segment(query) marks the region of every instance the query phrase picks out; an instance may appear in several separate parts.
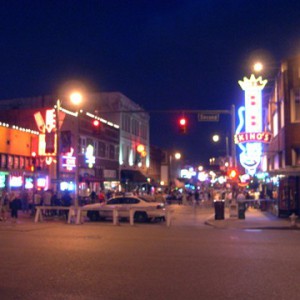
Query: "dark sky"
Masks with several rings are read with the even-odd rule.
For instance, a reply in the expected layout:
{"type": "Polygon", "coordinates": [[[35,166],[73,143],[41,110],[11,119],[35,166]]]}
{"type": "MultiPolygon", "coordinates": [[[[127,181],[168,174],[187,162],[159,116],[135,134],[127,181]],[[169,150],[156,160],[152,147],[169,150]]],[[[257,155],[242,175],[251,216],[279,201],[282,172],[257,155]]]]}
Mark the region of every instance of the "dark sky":
{"type": "MultiPolygon", "coordinates": [[[[168,1],[145,0],[67,1],[6,0],[0,2],[0,99],[36,96],[46,94],[55,94],[61,85],[70,80],[81,80],[92,91],[119,91],[147,110],[229,109],[233,103],[237,107],[243,104],[243,92],[239,87],[237,81],[250,74],[250,60],[258,56],[262,57],[268,64],[270,75],[279,61],[300,51],[300,1],[286,0],[250,0],[198,0],[168,1]]],[[[225,139],[218,145],[212,144],[210,138],[213,133],[218,132],[224,135],[230,130],[230,118],[222,115],[220,123],[198,123],[196,114],[188,114],[189,126],[188,133],[182,137],[177,131],[177,114],[151,113],[151,143],[158,146],[182,151],[185,157],[193,161],[204,162],[212,155],[225,154],[225,139]]]]}

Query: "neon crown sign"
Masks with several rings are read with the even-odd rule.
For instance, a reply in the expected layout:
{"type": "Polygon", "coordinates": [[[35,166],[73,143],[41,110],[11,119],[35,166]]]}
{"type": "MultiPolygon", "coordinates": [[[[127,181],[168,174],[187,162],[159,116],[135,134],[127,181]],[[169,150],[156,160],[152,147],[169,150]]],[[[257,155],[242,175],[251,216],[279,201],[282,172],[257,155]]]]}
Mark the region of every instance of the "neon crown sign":
{"type": "Polygon", "coordinates": [[[249,79],[244,77],[243,81],[239,81],[239,84],[245,92],[245,106],[239,108],[238,113],[240,123],[236,130],[235,142],[239,147],[241,149],[240,160],[241,165],[246,169],[246,173],[250,175],[254,175],[260,163],[262,154],[262,143],[269,143],[271,139],[271,133],[263,131],[262,116],[262,91],[268,80],[262,80],[262,76],[257,78],[252,74],[249,79]]]}

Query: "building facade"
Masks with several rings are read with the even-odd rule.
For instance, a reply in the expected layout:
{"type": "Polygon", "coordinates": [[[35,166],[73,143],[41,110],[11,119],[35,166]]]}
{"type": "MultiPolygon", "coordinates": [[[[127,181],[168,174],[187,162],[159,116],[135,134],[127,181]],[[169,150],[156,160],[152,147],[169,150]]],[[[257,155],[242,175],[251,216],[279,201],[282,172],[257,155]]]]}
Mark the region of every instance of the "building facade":
{"type": "MultiPolygon", "coordinates": [[[[118,161],[119,153],[119,127],[115,124],[105,122],[93,114],[82,110],[77,114],[62,107],[58,110],[52,107],[48,108],[1,110],[0,115],[7,123],[15,121],[19,127],[24,125],[38,133],[31,141],[29,157],[33,160],[33,152],[36,170],[45,171],[48,175],[49,179],[47,183],[47,188],[66,190],[73,192],[78,191],[78,196],[87,198],[92,191],[99,192],[104,189],[118,189],[120,181],[119,176],[119,165],[118,161]],[[94,125],[97,120],[97,126],[94,125]],[[58,137],[59,143],[56,142],[58,137]]],[[[23,144],[22,140],[13,138],[14,143],[23,144]]]]}
{"type": "Polygon", "coordinates": [[[291,58],[282,61],[280,69],[275,79],[273,88],[270,95],[267,99],[266,105],[267,111],[267,118],[266,127],[272,132],[273,137],[265,152],[265,169],[278,183],[278,188],[276,192],[275,198],[278,198],[278,215],[288,215],[294,212],[300,214],[300,119],[300,56],[291,58]]]}
{"type": "Polygon", "coordinates": [[[277,174],[300,174],[300,56],[294,58],[288,59],[282,62],[280,71],[275,79],[274,87],[267,102],[268,107],[267,126],[272,133],[273,137],[266,151],[267,163],[267,169],[270,173],[277,174]]]}
{"type": "Polygon", "coordinates": [[[120,129],[119,142],[119,153],[120,175],[121,181],[125,189],[129,190],[140,187],[148,182],[150,163],[150,131],[149,126],[150,118],[147,112],[137,104],[119,92],[111,92],[109,93],[99,93],[89,94],[88,105],[93,108],[96,114],[118,125],[120,129]],[[143,147],[143,151],[139,151],[139,147],[143,147]]]}
{"type": "MultiPolygon", "coordinates": [[[[148,182],[150,163],[150,143],[149,124],[150,118],[148,113],[144,111],[141,107],[119,92],[113,92],[109,93],[90,93],[84,96],[84,100],[81,106],[82,111],[89,112],[89,116],[100,121],[102,125],[100,128],[112,126],[118,127],[118,145],[114,153],[118,153],[118,162],[119,168],[117,177],[126,189],[130,190],[148,182]],[[142,151],[137,150],[141,147],[143,147],[142,151]]],[[[46,108],[53,107],[57,101],[54,96],[41,96],[40,97],[24,98],[1,100],[0,104],[0,108],[4,110],[38,108],[46,108]]],[[[96,146],[101,153],[112,153],[107,147],[111,149],[108,141],[105,147],[97,142],[96,146]]],[[[71,111],[75,109],[70,106],[66,97],[60,97],[63,106],[71,111]]],[[[87,130],[84,122],[80,122],[79,129],[83,135],[87,130]]],[[[85,147],[84,144],[89,138],[83,138],[79,140],[81,149],[85,147]]],[[[23,123],[30,126],[30,117],[25,120],[21,119],[23,123]]],[[[78,124],[73,126],[73,132],[77,128],[78,124]]],[[[109,135],[106,135],[106,139],[110,139],[109,135]]],[[[107,175],[112,172],[103,172],[107,175]]],[[[79,156],[83,149],[79,150],[79,156]]]]}
{"type": "Polygon", "coordinates": [[[14,123],[0,122],[0,137],[1,135],[0,144],[0,191],[4,190],[9,191],[15,191],[20,192],[24,190],[43,189],[48,188],[48,171],[41,168],[43,162],[32,156],[32,150],[34,147],[34,141],[38,138],[39,134],[38,130],[33,130],[19,126],[14,123]]]}

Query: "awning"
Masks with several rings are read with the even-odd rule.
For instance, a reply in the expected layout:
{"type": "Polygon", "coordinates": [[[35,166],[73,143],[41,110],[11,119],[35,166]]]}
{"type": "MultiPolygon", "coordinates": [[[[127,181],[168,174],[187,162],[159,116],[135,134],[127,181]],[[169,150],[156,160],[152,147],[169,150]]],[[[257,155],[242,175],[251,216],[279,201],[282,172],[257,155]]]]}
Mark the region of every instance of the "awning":
{"type": "Polygon", "coordinates": [[[121,170],[121,181],[124,182],[128,181],[130,182],[139,183],[143,183],[147,182],[147,177],[143,175],[140,171],[136,170],[121,170]]]}

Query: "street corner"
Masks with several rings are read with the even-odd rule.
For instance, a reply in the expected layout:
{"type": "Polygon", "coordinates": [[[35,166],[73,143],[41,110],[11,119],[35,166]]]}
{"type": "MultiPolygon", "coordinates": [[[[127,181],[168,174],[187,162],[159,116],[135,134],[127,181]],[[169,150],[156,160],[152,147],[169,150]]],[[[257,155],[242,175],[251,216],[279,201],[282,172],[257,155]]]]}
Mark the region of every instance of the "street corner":
{"type": "Polygon", "coordinates": [[[214,215],[205,220],[204,224],[208,226],[210,226],[214,228],[223,229],[227,228],[228,226],[228,221],[225,217],[225,219],[216,220],[214,215]]]}

